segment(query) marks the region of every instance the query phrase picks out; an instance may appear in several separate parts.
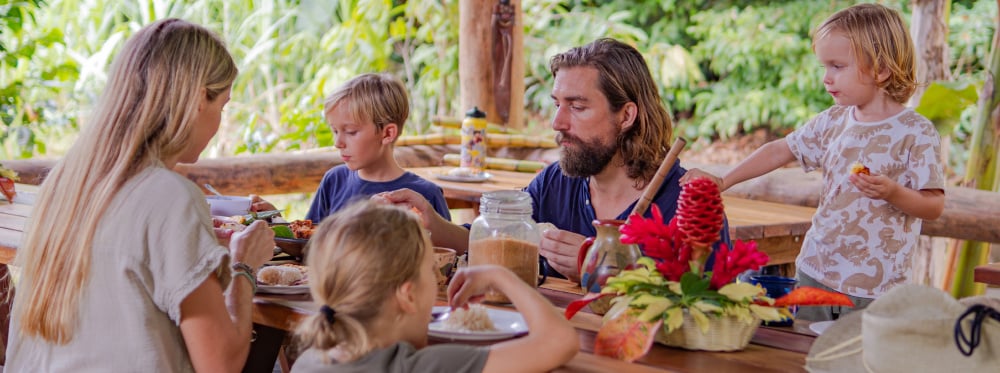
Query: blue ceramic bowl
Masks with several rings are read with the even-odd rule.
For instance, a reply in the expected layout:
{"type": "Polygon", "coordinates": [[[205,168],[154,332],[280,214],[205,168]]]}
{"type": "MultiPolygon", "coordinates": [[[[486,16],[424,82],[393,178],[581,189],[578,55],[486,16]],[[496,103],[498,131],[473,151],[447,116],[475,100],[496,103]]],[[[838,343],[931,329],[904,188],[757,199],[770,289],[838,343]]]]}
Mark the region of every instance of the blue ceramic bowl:
{"type": "MultiPolygon", "coordinates": [[[[765,289],[767,296],[776,299],[787,294],[794,289],[798,281],[793,278],[769,275],[759,275],[750,277],[751,284],[759,284],[765,289]]],[[[762,322],[766,326],[789,326],[793,325],[794,319],[790,318],[782,321],[768,322],[762,322]]],[[[795,314],[796,308],[790,306],[790,311],[795,314]]]]}

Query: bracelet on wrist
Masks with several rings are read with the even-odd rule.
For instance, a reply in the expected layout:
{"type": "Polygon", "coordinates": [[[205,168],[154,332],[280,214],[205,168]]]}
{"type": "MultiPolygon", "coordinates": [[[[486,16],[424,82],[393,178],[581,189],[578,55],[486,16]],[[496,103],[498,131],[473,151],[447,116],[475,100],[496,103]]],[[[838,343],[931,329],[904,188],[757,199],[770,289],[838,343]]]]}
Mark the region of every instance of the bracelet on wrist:
{"type": "Polygon", "coordinates": [[[243,277],[247,279],[250,283],[251,284],[253,293],[255,294],[257,290],[257,287],[256,280],[253,275],[248,272],[240,270],[233,272],[233,277],[243,277]]]}
{"type": "Polygon", "coordinates": [[[254,268],[243,262],[236,262],[231,265],[232,270],[237,271],[244,271],[248,273],[255,278],[256,276],[256,272],[254,268]]]}

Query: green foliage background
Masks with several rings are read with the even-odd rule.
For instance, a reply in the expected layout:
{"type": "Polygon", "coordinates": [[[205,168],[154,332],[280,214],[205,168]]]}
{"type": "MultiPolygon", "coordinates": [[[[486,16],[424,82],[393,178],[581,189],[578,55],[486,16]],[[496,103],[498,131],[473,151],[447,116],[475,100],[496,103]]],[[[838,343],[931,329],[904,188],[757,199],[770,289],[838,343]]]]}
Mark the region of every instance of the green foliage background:
{"type": "MultiPolygon", "coordinates": [[[[0,142],[4,142],[0,159],[59,155],[71,142],[106,81],[106,71],[116,50],[131,33],[158,18],[181,17],[218,31],[228,43],[241,71],[220,132],[205,156],[294,150],[332,145],[332,135],[322,119],[322,98],[340,83],[362,72],[385,71],[398,75],[410,89],[412,114],[405,130],[409,133],[428,132],[430,116],[457,115],[465,110],[458,107],[458,1],[452,0],[145,0],[130,2],[114,0],[2,0],[0,31],[0,142]]],[[[811,52],[809,31],[825,17],[855,1],[821,0],[782,1],[670,0],[523,0],[527,132],[544,132],[553,109],[549,94],[551,79],[546,63],[554,54],[605,36],[627,40],[644,53],[684,136],[708,138],[732,136],[761,126],[785,133],[833,103],[822,88],[820,67],[811,52]]],[[[994,0],[953,1],[949,36],[953,77],[960,83],[979,85],[998,12],[994,0]]],[[[950,124],[957,139],[968,135],[973,105],[958,108],[959,120],[950,124]]],[[[903,11],[908,18],[908,2],[896,0],[882,2],[903,11]]]]}

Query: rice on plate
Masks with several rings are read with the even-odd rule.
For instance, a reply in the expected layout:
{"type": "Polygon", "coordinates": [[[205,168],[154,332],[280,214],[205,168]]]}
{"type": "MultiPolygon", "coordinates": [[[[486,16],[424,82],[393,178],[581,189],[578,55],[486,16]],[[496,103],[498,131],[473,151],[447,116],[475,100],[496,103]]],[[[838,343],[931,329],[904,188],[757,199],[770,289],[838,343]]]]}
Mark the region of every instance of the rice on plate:
{"type": "Polygon", "coordinates": [[[466,309],[459,308],[453,311],[442,323],[442,330],[462,332],[498,331],[490,318],[486,307],[480,304],[472,304],[466,309]]]}

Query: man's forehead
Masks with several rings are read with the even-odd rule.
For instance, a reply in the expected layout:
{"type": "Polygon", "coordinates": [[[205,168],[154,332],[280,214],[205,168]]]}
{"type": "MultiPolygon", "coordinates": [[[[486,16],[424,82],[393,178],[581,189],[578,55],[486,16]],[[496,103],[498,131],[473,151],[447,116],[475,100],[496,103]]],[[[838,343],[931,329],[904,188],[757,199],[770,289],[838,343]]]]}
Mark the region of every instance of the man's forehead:
{"type": "Polygon", "coordinates": [[[556,75],[551,96],[555,99],[569,100],[574,101],[584,101],[593,100],[601,94],[598,84],[598,73],[596,69],[591,67],[573,67],[559,70],[556,75]]]}

